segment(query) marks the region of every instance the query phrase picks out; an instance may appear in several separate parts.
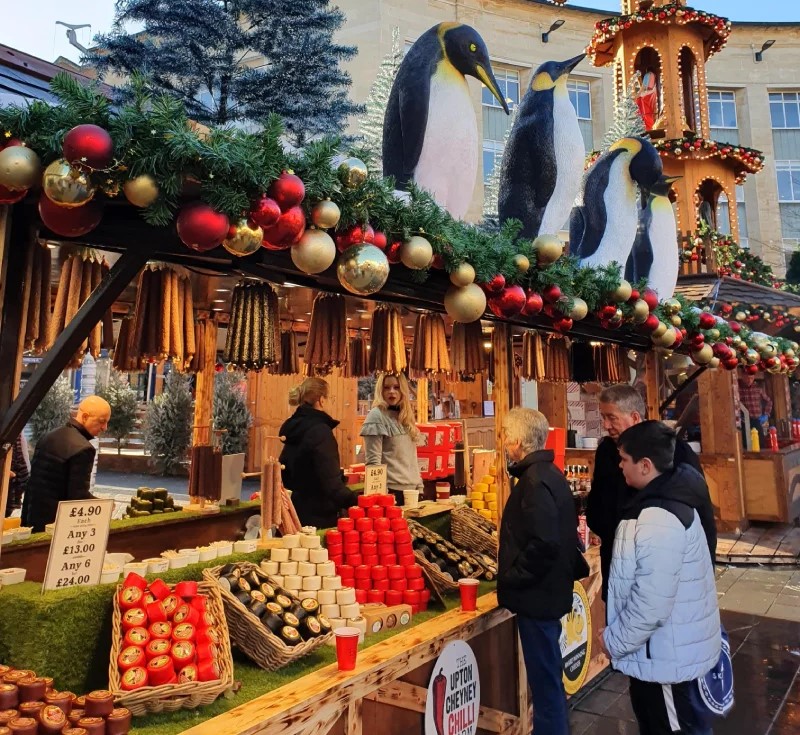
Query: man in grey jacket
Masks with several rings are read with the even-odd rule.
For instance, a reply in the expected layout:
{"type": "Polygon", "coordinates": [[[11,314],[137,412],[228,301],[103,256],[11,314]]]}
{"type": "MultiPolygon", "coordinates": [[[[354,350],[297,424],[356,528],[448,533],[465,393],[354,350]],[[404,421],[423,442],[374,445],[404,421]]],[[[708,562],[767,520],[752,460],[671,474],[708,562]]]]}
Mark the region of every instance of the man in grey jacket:
{"type": "Polygon", "coordinates": [[[720,622],[714,573],[703,528],[697,511],[685,500],[704,490],[705,480],[696,470],[684,464],[673,467],[676,434],[660,421],[645,421],[626,430],[619,436],[620,465],[628,485],[637,492],[624,510],[615,535],[608,590],[608,626],[602,636],[615,668],[630,676],[630,698],[642,735],[681,733],[685,735],[708,735],[712,730],[691,704],[691,687],[717,663],[721,648],[720,622]]]}

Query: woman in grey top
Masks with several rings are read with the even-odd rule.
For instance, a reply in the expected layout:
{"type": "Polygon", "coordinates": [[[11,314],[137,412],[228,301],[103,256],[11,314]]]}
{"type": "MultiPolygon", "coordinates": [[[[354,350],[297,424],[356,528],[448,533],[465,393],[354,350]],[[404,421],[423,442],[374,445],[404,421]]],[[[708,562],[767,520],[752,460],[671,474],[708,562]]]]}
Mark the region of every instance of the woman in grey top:
{"type": "Polygon", "coordinates": [[[366,465],[386,464],[387,468],[387,488],[398,496],[398,502],[402,503],[402,491],[411,490],[423,491],[423,484],[417,459],[417,442],[419,435],[411,403],[408,383],[404,375],[381,373],[377,381],[373,407],[367,416],[360,434],[365,438],[366,465]]]}

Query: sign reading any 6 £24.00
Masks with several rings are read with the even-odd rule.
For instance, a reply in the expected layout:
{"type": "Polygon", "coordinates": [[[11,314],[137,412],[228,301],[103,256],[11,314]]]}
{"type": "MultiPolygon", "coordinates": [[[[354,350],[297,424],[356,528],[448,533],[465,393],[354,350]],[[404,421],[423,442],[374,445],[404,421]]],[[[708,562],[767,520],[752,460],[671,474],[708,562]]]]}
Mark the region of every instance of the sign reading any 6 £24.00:
{"type": "Polygon", "coordinates": [[[110,521],[114,503],[112,499],[90,499],[92,500],[66,501],[59,503],[42,592],[74,586],[95,585],[99,583],[108,540],[110,521]]]}
{"type": "Polygon", "coordinates": [[[425,735],[475,735],[478,727],[478,719],[480,704],[480,679],[476,658],[470,646],[465,641],[457,640],[450,643],[445,647],[434,665],[433,675],[429,684],[425,712],[425,735]]]}

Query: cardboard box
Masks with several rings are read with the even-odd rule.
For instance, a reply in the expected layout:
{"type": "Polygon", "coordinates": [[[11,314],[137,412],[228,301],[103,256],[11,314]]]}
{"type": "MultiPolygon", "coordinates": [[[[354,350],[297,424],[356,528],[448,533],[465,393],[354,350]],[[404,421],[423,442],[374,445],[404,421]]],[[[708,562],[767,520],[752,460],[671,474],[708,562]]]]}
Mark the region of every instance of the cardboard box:
{"type": "Polygon", "coordinates": [[[403,604],[391,606],[387,606],[379,603],[361,604],[361,615],[367,620],[367,635],[377,633],[384,629],[392,629],[409,625],[412,618],[412,610],[410,605],[403,604]]]}

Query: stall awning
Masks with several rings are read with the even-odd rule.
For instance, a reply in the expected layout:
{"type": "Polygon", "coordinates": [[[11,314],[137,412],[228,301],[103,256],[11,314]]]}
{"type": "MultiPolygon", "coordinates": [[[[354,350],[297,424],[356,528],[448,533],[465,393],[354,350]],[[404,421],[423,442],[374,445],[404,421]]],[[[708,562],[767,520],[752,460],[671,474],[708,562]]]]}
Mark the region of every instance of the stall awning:
{"type": "Polygon", "coordinates": [[[698,301],[702,299],[715,299],[721,302],[730,303],[758,304],[762,306],[790,308],[800,308],[800,296],[787,292],[729,277],[719,278],[712,274],[697,274],[680,277],[674,292],[692,301],[698,301]]]}

